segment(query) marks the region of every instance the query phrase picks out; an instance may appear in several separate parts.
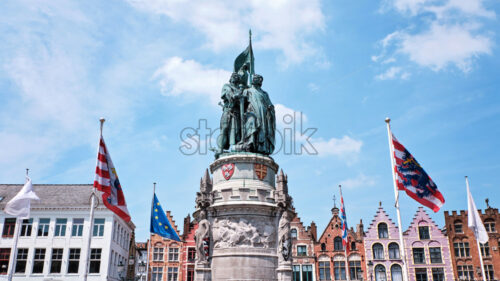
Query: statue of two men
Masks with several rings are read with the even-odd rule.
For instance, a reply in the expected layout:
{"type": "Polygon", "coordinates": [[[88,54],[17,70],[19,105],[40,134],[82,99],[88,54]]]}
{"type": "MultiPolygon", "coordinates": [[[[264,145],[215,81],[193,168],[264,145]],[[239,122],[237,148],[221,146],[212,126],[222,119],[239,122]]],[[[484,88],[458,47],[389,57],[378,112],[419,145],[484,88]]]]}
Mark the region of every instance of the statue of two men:
{"type": "Polygon", "coordinates": [[[216,159],[224,150],[228,150],[232,145],[235,151],[242,151],[259,153],[269,155],[273,153],[275,145],[275,110],[267,92],[261,89],[263,79],[262,75],[255,74],[252,76],[251,87],[245,87],[246,83],[238,73],[233,73],[228,84],[225,84],[222,90],[221,97],[223,101],[223,113],[221,119],[221,134],[219,135],[218,142],[219,149],[216,153],[216,159]]]}

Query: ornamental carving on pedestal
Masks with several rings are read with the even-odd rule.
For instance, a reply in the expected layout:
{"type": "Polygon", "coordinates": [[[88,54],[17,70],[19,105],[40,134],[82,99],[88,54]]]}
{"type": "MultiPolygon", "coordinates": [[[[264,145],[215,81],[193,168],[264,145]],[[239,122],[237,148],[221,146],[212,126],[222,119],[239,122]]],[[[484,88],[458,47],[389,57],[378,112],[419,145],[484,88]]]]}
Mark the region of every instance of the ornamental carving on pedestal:
{"type": "Polygon", "coordinates": [[[229,218],[215,219],[212,229],[213,236],[214,248],[242,248],[246,247],[261,248],[271,248],[275,247],[276,237],[275,239],[276,234],[275,229],[271,222],[254,218],[250,221],[242,218],[228,217],[229,218]]]}

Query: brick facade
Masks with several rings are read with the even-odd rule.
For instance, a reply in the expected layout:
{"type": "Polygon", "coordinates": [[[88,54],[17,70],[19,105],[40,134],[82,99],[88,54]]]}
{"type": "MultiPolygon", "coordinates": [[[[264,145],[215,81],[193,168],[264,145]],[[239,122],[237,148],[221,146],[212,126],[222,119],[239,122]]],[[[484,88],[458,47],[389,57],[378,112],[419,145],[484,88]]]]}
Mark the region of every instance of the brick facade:
{"type": "MultiPolygon", "coordinates": [[[[452,210],[451,214],[447,211],[444,212],[445,220],[450,247],[452,251],[452,261],[454,273],[456,280],[483,280],[482,274],[480,266],[479,252],[474,234],[472,230],[468,228],[468,212],[463,210],[458,213],[452,210]]],[[[481,218],[489,234],[489,239],[487,247],[483,250],[485,253],[483,259],[485,266],[488,270],[486,273],[486,280],[500,280],[500,253],[499,249],[500,237],[497,228],[500,223],[500,218],[498,209],[489,207],[483,212],[479,210],[481,218]]]]}
{"type": "Polygon", "coordinates": [[[315,280],[316,273],[315,272],[315,264],[316,260],[315,251],[315,243],[317,235],[317,231],[315,223],[313,221],[310,226],[306,228],[301,221],[297,214],[291,222],[292,242],[292,256],[295,280],[315,280]]]}

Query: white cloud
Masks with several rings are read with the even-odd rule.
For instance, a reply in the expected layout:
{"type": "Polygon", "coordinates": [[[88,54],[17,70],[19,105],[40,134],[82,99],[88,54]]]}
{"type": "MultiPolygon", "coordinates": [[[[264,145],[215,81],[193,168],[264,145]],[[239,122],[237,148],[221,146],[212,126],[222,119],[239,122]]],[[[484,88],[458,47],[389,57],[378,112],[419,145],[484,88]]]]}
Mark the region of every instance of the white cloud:
{"type": "Polygon", "coordinates": [[[280,50],[286,59],[284,65],[291,63],[300,63],[307,57],[312,57],[321,54],[321,50],[310,42],[309,38],[325,28],[325,20],[319,0],[305,0],[275,1],[255,0],[243,1],[221,0],[198,0],[190,1],[148,0],[144,1],[128,0],[130,4],[138,9],[156,14],[165,15],[175,22],[189,25],[203,34],[206,38],[208,47],[216,51],[231,47],[240,46],[247,37],[249,26],[255,35],[254,40],[256,47],[263,49],[280,50]]]}
{"type": "Polygon", "coordinates": [[[486,9],[483,4],[484,0],[448,0],[439,2],[432,0],[394,0],[387,2],[399,12],[409,17],[410,27],[392,32],[380,41],[381,53],[372,57],[372,61],[384,64],[388,61],[395,64],[397,58],[398,66],[391,66],[382,74],[377,75],[376,79],[386,79],[397,78],[395,72],[397,67],[401,67],[399,78],[406,79],[411,75],[408,71],[403,72],[409,65],[403,66],[403,58],[419,66],[429,68],[435,71],[445,70],[449,67],[455,67],[465,73],[471,71],[477,58],[483,55],[491,55],[493,46],[492,33],[484,29],[484,25],[480,21],[495,19],[496,15],[494,11],[486,9]],[[428,14],[432,15],[429,20],[428,14]]]}
{"type": "Polygon", "coordinates": [[[473,34],[473,27],[460,25],[442,25],[434,23],[427,32],[414,35],[405,34],[401,42],[400,52],[408,55],[410,60],[422,66],[428,67],[436,71],[438,71],[449,65],[454,65],[464,72],[469,72],[472,66],[473,59],[484,54],[491,54],[492,46],[491,39],[483,35],[479,35],[473,34]]]}
{"type": "Polygon", "coordinates": [[[340,184],[342,187],[349,188],[369,187],[375,185],[376,181],[374,178],[370,177],[367,176],[362,173],[360,173],[357,177],[353,178],[349,178],[341,181],[340,184]]]}
{"type": "Polygon", "coordinates": [[[228,82],[231,72],[225,70],[207,67],[194,60],[185,60],[179,57],[171,57],[165,61],[163,65],[155,71],[153,78],[159,81],[162,93],[167,96],[177,97],[182,96],[188,100],[193,100],[197,98],[208,98],[213,105],[217,105],[220,100],[220,92],[223,84],[228,82]]]}
{"type": "Polygon", "coordinates": [[[312,143],[315,148],[318,152],[318,156],[335,156],[343,158],[348,160],[348,162],[355,161],[357,156],[361,150],[363,142],[359,140],[356,140],[348,136],[344,136],[341,138],[331,138],[327,140],[321,139],[313,139],[312,143]]]}
{"type": "Polygon", "coordinates": [[[287,127],[293,127],[293,122],[307,122],[308,118],[307,119],[307,115],[300,111],[297,111],[293,109],[289,108],[282,104],[276,104],[274,105],[275,109],[275,113],[277,126],[280,128],[287,127]]]}
{"type": "Polygon", "coordinates": [[[401,67],[390,67],[387,71],[383,73],[376,76],[376,79],[381,80],[385,80],[392,79],[396,78],[398,74],[402,71],[401,67]]]}

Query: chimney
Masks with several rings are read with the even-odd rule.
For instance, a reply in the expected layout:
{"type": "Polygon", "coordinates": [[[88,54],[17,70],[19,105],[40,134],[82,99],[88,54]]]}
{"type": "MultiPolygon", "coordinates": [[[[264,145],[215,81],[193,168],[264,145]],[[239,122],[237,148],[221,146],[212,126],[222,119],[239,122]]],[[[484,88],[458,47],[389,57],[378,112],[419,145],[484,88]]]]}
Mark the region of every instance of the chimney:
{"type": "Polygon", "coordinates": [[[359,237],[362,237],[364,233],[364,226],[362,220],[363,219],[360,219],[360,223],[357,226],[357,232],[359,237]]]}
{"type": "Polygon", "coordinates": [[[312,221],[310,227],[310,232],[313,239],[315,242],[317,239],[317,227],[314,221],[312,221]]]}
{"type": "Polygon", "coordinates": [[[188,234],[190,229],[191,219],[190,214],[188,214],[184,219],[183,229],[183,233],[182,235],[185,240],[188,234]]]}

